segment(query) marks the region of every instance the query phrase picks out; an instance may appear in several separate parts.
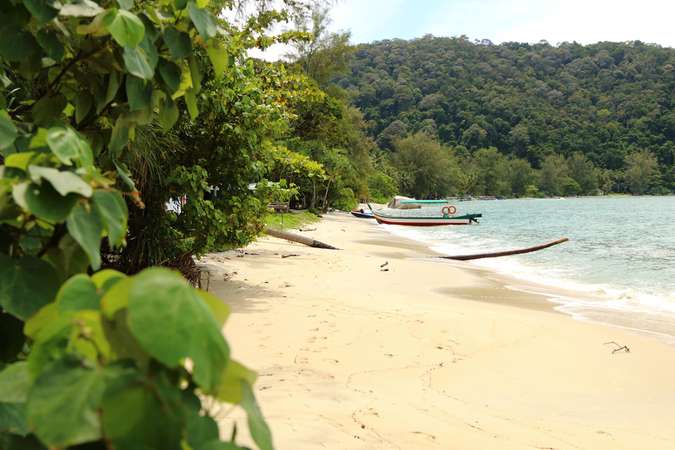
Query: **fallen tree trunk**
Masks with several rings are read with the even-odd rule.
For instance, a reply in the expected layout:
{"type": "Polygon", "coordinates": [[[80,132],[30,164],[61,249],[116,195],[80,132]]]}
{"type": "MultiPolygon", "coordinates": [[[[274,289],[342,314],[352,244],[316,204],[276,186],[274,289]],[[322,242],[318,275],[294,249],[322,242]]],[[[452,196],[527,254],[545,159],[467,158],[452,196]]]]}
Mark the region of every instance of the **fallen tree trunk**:
{"type": "Polygon", "coordinates": [[[440,258],[465,261],[469,260],[485,258],[490,258],[514,255],[528,253],[548,248],[568,241],[568,238],[562,238],[560,239],[543,244],[527,248],[510,250],[506,251],[477,254],[468,255],[448,256],[440,256],[440,258]]]}
{"type": "Polygon", "coordinates": [[[313,239],[308,237],[296,234],[278,230],[276,230],[268,227],[263,231],[268,235],[282,239],[303,244],[311,247],[318,248],[338,250],[340,249],[325,243],[313,239]]]}

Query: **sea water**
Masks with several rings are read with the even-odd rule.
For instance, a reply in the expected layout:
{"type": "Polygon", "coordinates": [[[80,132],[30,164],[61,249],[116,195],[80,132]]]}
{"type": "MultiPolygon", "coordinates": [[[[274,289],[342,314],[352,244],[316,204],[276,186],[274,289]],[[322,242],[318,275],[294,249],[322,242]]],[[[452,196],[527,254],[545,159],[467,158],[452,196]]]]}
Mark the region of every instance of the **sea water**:
{"type": "Polygon", "coordinates": [[[597,321],[656,334],[665,340],[675,343],[675,196],[651,197],[612,196],[554,199],[524,199],[456,202],[457,214],[483,213],[480,225],[469,226],[417,227],[383,226],[391,232],[424,242],[434,250],[447,255],[471,254],[531,246],[562,237],[569,237],[569,242],[538,252],[501,258],[476,260],[470,264],[495,271],[527,283],[512,283],[511,288],[538,291],[555,304],[556,309],[580,319],[597,321]]]}

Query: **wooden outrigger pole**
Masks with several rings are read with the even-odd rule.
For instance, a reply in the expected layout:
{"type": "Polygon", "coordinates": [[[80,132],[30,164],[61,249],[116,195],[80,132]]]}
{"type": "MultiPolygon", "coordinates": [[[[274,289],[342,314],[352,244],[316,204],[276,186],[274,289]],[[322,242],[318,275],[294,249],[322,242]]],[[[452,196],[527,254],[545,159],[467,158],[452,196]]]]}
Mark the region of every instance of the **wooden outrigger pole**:
{"type": "Polygon", "coordinates": [[[516,249],[504,251],[487,253],[466,255],[450,256],[440,256],[440,258],[464,261],[485,258],[491,258],[507,256],[528,253],[545,249],[568,241],[568,238],[561,238],[554,241],[531,247],[520,249],[516,249]]]}

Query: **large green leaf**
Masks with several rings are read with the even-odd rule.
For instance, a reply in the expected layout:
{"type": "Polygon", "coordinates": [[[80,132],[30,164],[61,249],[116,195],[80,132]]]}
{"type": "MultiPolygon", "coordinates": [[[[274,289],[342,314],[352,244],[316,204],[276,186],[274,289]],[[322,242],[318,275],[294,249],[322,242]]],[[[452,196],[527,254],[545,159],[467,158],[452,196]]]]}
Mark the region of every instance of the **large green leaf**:
{"type": "Polygon", "coordinates": [[[219,430],[218,425],[212,417],[199,415],[199,412],[192,412],[188,415],[187,422],[187,441],[192,449],[200,449],[204,445],[214,440],[217,440],[219,436],[219,430]]]}
{"type": "Polygon", "coordinates": [[[109,145],[110,152],[117,158],[123,149],[127,144],[129,139],[130,122],[124,117],[126,116],[119,115],[116,120],[112,130],[109,145]]]}
{"type": "Polygon", "coordinates": [[[92,108],[94,101],[93,97],[89,92],[85,91],[78,92],[75,102],[75,113],[76,123],[81,123],[84,118],[88,115],[92,108]]]}
{"type": "Polygon", "coordinates": [[[55,267],[60,279],[64,280],[75,274],[86,272],[89,262],[87,255],[79,244],[67,233],[59,242],[58,246],[49,248],[44,258],[51,263],[55,267]]]}
{"type": "Polygon", "coordinates": [[[67,102],[64,96],[59,94],[60,95],[47,96],[43,97],[34,104],[32,110],[33,119],[38,125],[47,126],[51,125],[60,119],[62,111],[66,106],[67,102]]]}
{"type": "Polygon", "coordinates": [[[60,311],[99,310],[100,298],[98,294],[96,286],[90,278],[90,277],[84,274],[80,274],[74,276],[66,281],[59,290],[56,297],[56,302],[60,311]]]}
{"type": "Polygon", "coordinates": [[[181,70],[179,66],[172,62],[164,59],[160,59],[159,66],[159,71],[162,79],[165,83],[169,89],[171,93],[175,92],[179,89],[181,81],[181,70]]]}
{"type": "Polygon", "coordinates": [[[176,367],[186,358],[191,358],[194,364],[193,375],[198,385],[207,392],[213,392],[218,384],[229,357],[229,349],[218,324],[205,303],[181,276],[169,270],[160,268],[151,268],[145,270],[135,277],[129,293],[128,316],[129,328],[144,349],[159,361],[170,367],[176,367]]]}
{"type": "Polygon", "coordinates": [[[33,183],[24,182],[14,186],[12,192],[15,202],[20,206],[39,218],[52,222],[62,222],[67,218],[77,200],[78,196],[74,194],[70,194],[64,197],[59,194],[50,184],[44,183],[40,185],[33,183]]]}
{"type": "Polygon", "coordinates": [[[66,221],[69,233],[78,243],[83,249],[89,258],[90,264],[93,270],[99,270],[101,262],[100,249],[100,244],[103,231],[103,225],[97,212],[90,205],[86,205],[82,202],[78,202],[72,210],[66,221]]]}
{"type": "Polygon", "coordinates": [[[24,403],[27,399],[28,391],[31,385],[31,379],[28,370],[28,364],[24,361],[20,361],[5,367],[0,374],[0,403],[24,403]]]}
{"type": "Polygon", "coordinates": [[[182,406],[179,401],[181,392],[161,377],[156,377],[152,380],[144,379],[141,374],[134,371],[129,371],[112,382],[106,391],[102,403],[102,424],[105,435],[111,440],[115,448],[124,449],[148,449],[181,450],[181,433],[184,427],[182,406]]]}
{"type": "Polygon", "coordinates": [[[103,370],[88,369],[78,364],[62,361],[51,365],[37,378],[29,393],[26,412],[29,424],[39,438],[50,447],[64,447],[96,440],[101,437],[101,426],[99,418],[99,408],[105,386],[105,379],[103,370]]]}
{"type": "Polygon", "coordinates": [[[16,259],[0,253],[0,305],[5,311],[21,319],[25,320],[31,316],[43,306],[51,302],[55,297],[59,284],[59,280],[55,270],[50,264],[36,257],[26,256],[16,259]]]}
{"type": "Polygon", "coordinates": [[[80,165],[86,167],[93,164],[93,153],[87,141],[78,136],[76,132],[70,128],[60,127],[53,127],[48,130],[46,140],[47,144],[52,152],[56,155],[63,164],[71,165],[74,160],[80,165]]]}
{"type": "Polygon", "coordinates": [[[14,142],[17,136],[17,130],[13,122],[5,110],[0,110],[0,150],[3,150],[11,146],[14,142]]]}
{"type": "Polygon", "coordinates": [[[63,59],[65,52],[65,47],[58,38],[57,33],[52,30],[42,29],[37,34],[37,41],[49,57],[55,61],[59,61],[63,59]]]}
{"type": "Polygon", "coordinates": [[[192,46],[190,38],[188,34],[180,31],[172,26],[167,26],[163,32],[164,41],[169,49],[172,58],[176,60],[180,60],[189,56],[192,51],[192,46]]]}
{"type": "Polygon", "coordinates": [[[131,74],[137,77],[147,80],[151,80],[154,75],[154,67],[152,67],[145,49],[138,47],[124,47],[123,57],[126,69],[131,74]]]}
{"type": "Polygon", "coordinates": [[[167,130],[173,127],[179,117],[179,111],[177,106],[171,98],[165,97],[160,100],[159,107],[159,117],[158,117],[160,125],[163,129],[167,130]]]}
{"type": "Polygon", "coordinates": [[[4,58],[9,61],[21,61],[40,55],[40,47],[32,34],[20,27],[14,24],[5,25],[0,20],[0,34],[3,38],[0,41],[0,57],[4,58]],[[9,40],[7,36],[13,37],[9,40]]]}
{"type": "MultiPolygon", "coordinates": [[[[0,434],[7,432],[24,436],[29,432],[25,411],[25,405],[17,403],[0,403],[0,434]]],[[[21,450],[24,450],[24,447],[20,447],[21,450]]]]}
{"type": "Polygon", "coordinates": [[[125,81],[126,93],[130,111],[144,110],[150,108],[152,93],[152,83],[128,74],[125,81]]]}
{"type": "Polygon", "coordinates": [[[199,8],[194,1],[188,1],[188,10],[190,18],[197,29],[201,37],[206,41],[217,34],[217,27],[215,19],[211,13],[206,9],[199,8]]]}
{"type": "Polygon", "coordinates": [[[47,167],[43,167],[31,165],[29,168],[29,172],[34,182],[40,182],[41,178],[47,180],[58,193],[64,196],[70,193],[78,194],[84,197],[91,197],[93,190],[90,185],[85,182],[79,176],[72,172],[66,171],[60,171],[56,169],[47,167]]]}
{"type": "Polygon", "coordinates": [[[126,203],[118,191],[110,191],[96,190],[93,195],[93,205],[102,221],[105,229],[107,232],[111,246],[119,246],[123,244],[127,229],[127,221],[128,211],[126,203]]]}
{"type": "Polygon", "coordinates": [[[225,370],[222,374],[216,396],[220,400],[233,404],[237,404],[241,402],[243,397],[242,382],[252,385],[255,381],[257,377],[256,373],[247,368],[243,365],[236,361],[230,360],[225,370]]]}
{"type": "Polygon", "coordinates": [[[229,54],[227,52],[217,40],[213,40],[207,48],[207,53],[212,64],[216,78],[221,78],[224,73],[226,69],[231,63],[229,54]]]}
{"type": "Polygon", "coordinates": [[[193,120],[197,118],[199,114],[197,103],[196,93],[195,93],[194,89],[188,89],[185,93],[185,102],[190,116],[193,120]]]}
{"type": "Polygon", "coordinates": [[[117,12],[112,21],[107,27],[113,37],[118,44],[123,47],[135,47],[140,43],[144,36],[145,28],[141,20],[134,14],[123,9],[117,12]]]}
{"type": "Polygon", "coordinates": [[[263,417],[256,400],[250,384],[244,381],[241,382],[243,395],[241,403],[242,408],[247,412],[247,421],[250,433],[260,450],[273,450],[272,436],[268,426],[263,417]]]}
{"type": "Polygon", "coordinates": [[[23,0],[23,4],[38,21],[43,22],[47,22],[54,18],[58,13],[58,9],[54,7],[53,2],[49,0],[23,0]]]}

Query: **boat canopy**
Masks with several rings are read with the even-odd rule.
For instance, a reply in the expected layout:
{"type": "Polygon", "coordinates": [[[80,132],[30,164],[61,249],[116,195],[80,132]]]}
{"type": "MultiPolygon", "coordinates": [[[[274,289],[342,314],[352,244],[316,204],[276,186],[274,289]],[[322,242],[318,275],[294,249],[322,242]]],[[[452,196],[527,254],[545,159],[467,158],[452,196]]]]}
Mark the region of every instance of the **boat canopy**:
{"type": "Polygon", "coordinates": [[[446,200],[423,200],[411,199],[409,200],[401,200],[400,203],[403,204],[445,204],[449,202],[446,200]]]}

